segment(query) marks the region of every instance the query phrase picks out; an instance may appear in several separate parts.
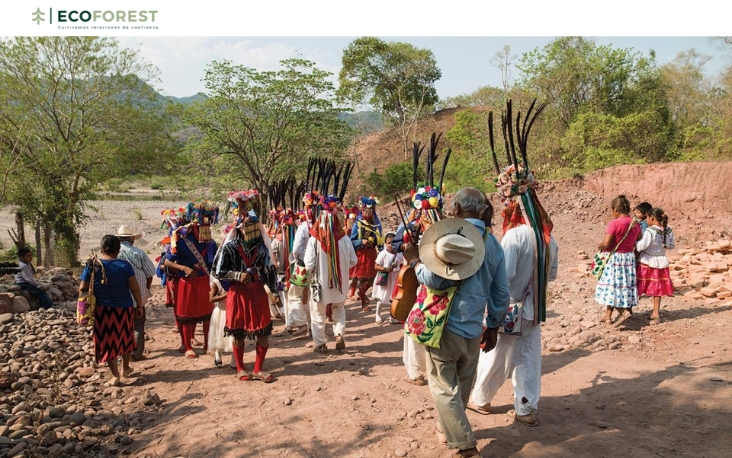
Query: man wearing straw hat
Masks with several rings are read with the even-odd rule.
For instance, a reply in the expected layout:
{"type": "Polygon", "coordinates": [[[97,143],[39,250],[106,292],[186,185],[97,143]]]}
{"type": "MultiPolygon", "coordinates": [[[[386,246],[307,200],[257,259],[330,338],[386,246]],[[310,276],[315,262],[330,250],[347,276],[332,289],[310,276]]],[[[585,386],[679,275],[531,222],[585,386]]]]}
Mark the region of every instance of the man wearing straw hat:
{"type": "Polygon", "coordinates": [[[482,217],[487,207],[485,195],[475,188],[462,188],[456,192],[452,200],[452,213],[456,218],[444,219],[434,224],[424,233],[418,247],[411,245],[404,250],[404,257],[415,270],[419,283],[435,290],[444,290],[460,282],[442,336],[439,348],[426,347],[429,376],[428,383],[439,415],[437,427],[438,439],[450,448],[458,449],[461,457],[480,457],[475,438],[465,411],[476,371],[481,343],[489,350],[495,346],[498,327],[504,320],[509,304],[509,293],[503,252],[497,239],[488,231],[482,217]]]}
{"type": "Polygon", "coordinates": [[[135,273],[136,280],[139,286],[142,303],[137,305],[142,309],[142,316],[135,316],[134,323],[134,332],[136,344],[135,350],[131,355],[133,360],[138,361],[143,358],[144,349],[145,305],[147,301],[151,296],[150,288],[152,283],[152,279],[156,272],[155,266],[147,254],[139,248],[133,246],[135,240],[141,237],[142,233],[135,233],[130,226],[123,225],[118,228],[117,235],[121,242],[120,253],[119,251],[118,259],[126,260],[131,264],[135,273]]]}

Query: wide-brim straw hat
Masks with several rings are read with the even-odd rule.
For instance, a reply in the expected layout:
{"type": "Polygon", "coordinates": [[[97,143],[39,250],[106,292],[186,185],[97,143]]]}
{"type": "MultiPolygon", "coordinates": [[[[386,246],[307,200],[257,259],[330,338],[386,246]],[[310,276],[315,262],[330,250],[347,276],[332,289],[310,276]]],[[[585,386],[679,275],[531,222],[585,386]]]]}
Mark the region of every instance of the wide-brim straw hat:
{"type": "Polygon", "coordinates": [[[123,225],[119,227],[119,228],[116,235],[119,237],[130,237],[134,239],[138,239],[143,236],[142,235],[141,233],[134,233],[134,232],[131,227],[124,225],[123,225]]]}
{"type": "Polygon", "coordinates": [[[451,280],[463,280],[470,277],[478,271],[484,260],[485,254],[485,247],[483,238],[477,228],[465,219],[459,218],[446,218],[431,225],[422,236],[419,243],[419,252],[422,263],[433,273],[443,278],[451,280]]]}

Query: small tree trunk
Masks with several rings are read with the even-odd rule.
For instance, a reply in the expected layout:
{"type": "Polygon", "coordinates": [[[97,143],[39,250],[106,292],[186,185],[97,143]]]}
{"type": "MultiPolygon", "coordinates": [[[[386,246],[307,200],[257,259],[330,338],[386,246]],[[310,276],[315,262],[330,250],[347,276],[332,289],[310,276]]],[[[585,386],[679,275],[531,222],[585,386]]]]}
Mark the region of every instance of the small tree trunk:
{"type": "Polygon", "coordinates": [[[44,232],[44,245],[46,253],[46,256],[44,260],[44,266],[49,267],[54,264],[54,259],[53,251],[51,245],[51,241],[52,227],[50,222],[46,222],[44,232]]]}
{"type": "Polygon", "coordinates": [[[17,230],[18,243],[19,247],[26,247],[27,245],[25,237],[24,226],[24,220],[23,215],[20,211],[16,212],[15,219],[17,230]]]}
{"type": "Polygon", "coordinates": [[[42,255],[43,251],[41,241],[41,223],[38,219],[35,224],[35,239],[37,254],[36,252],[37,258],[37,262],[39,266],[43,261],[43,265],[45,265],[45,260],[42,255]]]}

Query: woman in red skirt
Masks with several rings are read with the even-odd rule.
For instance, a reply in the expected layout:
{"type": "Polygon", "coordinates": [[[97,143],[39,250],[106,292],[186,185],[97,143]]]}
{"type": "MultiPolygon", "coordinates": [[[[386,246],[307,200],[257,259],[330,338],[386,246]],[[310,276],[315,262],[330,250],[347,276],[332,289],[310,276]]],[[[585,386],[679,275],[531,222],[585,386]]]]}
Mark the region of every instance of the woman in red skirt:
{"type": "Polygon", "coordinates": [[[166,254],[165,267],[176,271],[178,280],[174,287],[174,310],[176,321],[179,326],[182,344],[186,357],[195,359],[198,355],[193,351],[192,343],[197,323],[203,323],[204,353],[208,348],[208,333],[213,306],[209,299],[210,282],[209,275],[218,246],[211,236],[210,225],[218,221],[218,208],[204,204],[188,203],[184,219],[191,222],[175,229],[171,234],[170,249],[166,254]]]}
{"type": "Polygon", "coordinates": [[[366,293],[368,289],[372,284],[376,275],[375,262],[378,255],[378,247],[382,242],[382,227],[375,210],[377,203],[376,197],[361,197],[361,213],[357,218],[350,233],[350,237],[358,259],[356,266],[350,270],[349,274],[352,279],[358,279],[358,293],[363,311],[369,311],[369,299],[366,293]]]}
{"type": "Polygon", "coordinates": [[[673,296],[674,288],[669,273],[669,263],[666,257],[666,250],[675,248],[675,240],[672,230],[668,225],[668,217],[660,207],[652,208],[650,215],[647,216],[648,226],[635,246],[640,253],[638,273],[638,289],[639,295],[653,296],[653,311],[651,317],[651,324],[657,324],[661,322],[660,313],[661,296],[673,296]]]}
{"type": "Polygon", "coordinates": [[[234,336],[233,352],[236,363],[239,380],[245,381],[254,378],[269,383],[275,380],[273,375],[263,371],[263,366],[269,343],[268,339],[273,329],[269,307],[269,298],[264,287],[266,283],[272,292],[276,290],[277,272],[275,267],[269,239],[253,210],[252,203],[260,197],[256,190],[231,192],[228,199],[236,204],[236,211],[239,217],[236,226],[227,237],[217,255],[213,275],[221,280],[229,281],[231,285],[226,300],[226,324],[224,330],[224,336],[234,336]],[[256,340],[254,368],[252,374],[246,370],[243,358],[246,338],[256,340]]]}
{"type": "Polygon", "coordinates": [[[100,245],[101,256],[97,262],[95,257],[87,263],[80,277],[80,293],[88,292],[93,270],[94,276],[93,292],[96,299],[94,314],[93,336],[96,364],[107,363],[113,377],[107,382],[113,386],[119,384],[120,380],[117,358],[121,355],[123,362],[123,375],[126,379],[134,372],[130,364],[131,353],[135,350],[134,323],[135,314],[139,319],[142,315],[142,307],[135,304],[143,304],[133,268],[129,262],[117,259],[120,249],[120,239],[113,235],[104,235],[100,245]]]}

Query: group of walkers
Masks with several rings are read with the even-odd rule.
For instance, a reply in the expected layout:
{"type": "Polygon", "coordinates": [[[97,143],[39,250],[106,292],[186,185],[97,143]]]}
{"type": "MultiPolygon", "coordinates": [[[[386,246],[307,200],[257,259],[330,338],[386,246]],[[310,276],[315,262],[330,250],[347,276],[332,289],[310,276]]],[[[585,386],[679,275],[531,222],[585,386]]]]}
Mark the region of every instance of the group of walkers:
{"type": "Polygon", "coordinates": [[[661,323],[660,306],[662,296],[673,296],[674,289],[669,272],[669,263],[666,257],[666,250],[675,248],[675,240],[672,228],[668,226],[668,218],[663,209],[651,206],[647,201],[634,206],[634,216],[630,217],[631,205],[626,196],[620,195],[612,200],[610,207],[612,219],[607,225],[604,238],[598,246],[599,251],[611,254],[604,268],[598,276],[598,281],[595,292],[595,299],[597,303],[606,307],[603,321],[609,325],[620,326],[633,316],[633,309],[642,295],[653,297],[653,309],[649,322],[653,325],[661,323]],[[617,315],[613,318],[613,311],[617,311],[617,315]]]}
{"type": "MultiPolygon", "coordinates": [[[[468,187],[456,191],[447,210],[443,208],[442,183],[435,185],[429,167],[426,184],[412,188],[409,208],[396,231],[383,234],[374,196],[361,198],[359,208],[343,206],[342,195],[314,186],[301,196],[302,210],[281,205],[271,211],[266,229],[257,213],[260,196],[256,190],[230,192],[227,199],[235,217],[218,244],[210,229],[219,219],[219,207],[204,202],[162,212],[170,232],[157,271],[166,288],[166,304],[173,308],[182,351],[187,358],[199,357],[193,349],[196,324],[203,324],[203,349],[214,352],[216,366],[222,366],[222,353],[230,347],[238,379],[273,382],[276,378],[264,369],[275,317],[285,320],[285,335],[311,337],[315,353],[329,352],[326,324],[332,324],[336,351],[346,349],[346,299],[357,297],[363,312],[370,312],[369,288],[376,300],[375,321],[382,324],[381,307],[391,301],[399,287],[395,278],[410,269],[418,281],[417,299],[405,323],[403,358],[409,383],[429,386],[438,414],[436,429],[438,440],[465,457],[480,456],[467,411],[490,415],[492,399],[508,378],[512,379],[515,406],[508,414],[521,425],[536,426],[541,383],[541,323],[547,319],[547,285],[557,277],[558,247],[552,234],[553,223],[537,198],[536,183],[523,149],[521,164],[515,159],[501,171],[493,154],[498,176],[495,182],[503,203],[501,242],[492,234],[493,207],[483,191],[468,187]],[[435,345],[418,335],[425,330],[424,312],[436,316],[447,309],[445,318],[428,323],[442,333],[435,345]],[[253,367],[245,364],[245,340],[255,340],[253,367]]],[[[654,296],[653,322],[660,322],[660,298],[674,293],[664,252],[676,245],[664,211],[644,203],[635,207],[636,217],[630,218],[630,203],[620,195],[611,202],[612,219],[598,248],[606,254],[595,294],[596,301],[606,308],[605,320],[613,325],[613,311],[620,312],[614,323],[617,327],[629,319],[640,295],[654,296]]],[[[137,235],[122,227],[119,236],[104,236],[99,263],[88,263],[81,277],[81,291],[93,286],[97,300],[94,329],[96,363],[108,362],[114,384],[133,373],[130,361],[144,342],[132,332],[143,318],[154,265],[131,245],[137,235]],[[123,357],[122,374],[117,368],[117,356],[123,357]]],[[[435,138],[427,162],[432,165],[435,138]]]]}

